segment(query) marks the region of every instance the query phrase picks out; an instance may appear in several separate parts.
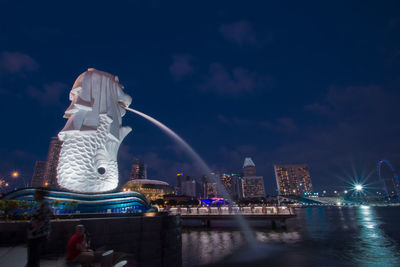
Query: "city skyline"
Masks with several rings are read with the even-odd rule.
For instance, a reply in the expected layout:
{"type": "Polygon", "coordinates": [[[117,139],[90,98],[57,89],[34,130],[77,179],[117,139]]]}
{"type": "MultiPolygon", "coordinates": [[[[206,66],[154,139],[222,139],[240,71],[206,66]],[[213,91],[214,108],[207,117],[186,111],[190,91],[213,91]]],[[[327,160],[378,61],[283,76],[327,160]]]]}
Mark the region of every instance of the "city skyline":
{"type": "MultiPolygon", "coordinates": [[[[77,75],[91,67],[118,75],[127,92],[133,99],[132,107],[157,118],[179,134],[200,154],[213,170],[239,170],[244,157],[251,157],[257,160],[257,172],[263,175],[266,189],[275,188],[273,164],[308,164],[316,191],[335,186],[346,186],[351,179],[367,180],[373,187],[380,187],[376,169],[377,161],[386,157],[396,169],[400,169],[400,120],[397,115],[396,106],[400,99],[398,72],[400,67],[398,5],[395,0],[382,3],[367,2],[362,5],[356,3],[336,2],[329,5],[322,3],[255,3],[243,6],[229,2],[196,5],[191,3],[164,6],[160,4],[130,3],[112,6],[99,4],[94,7],[88,3],[82,3],[78,11],[73,5],[50,12],[33,3],[26,3],[24,10],[11,1],[5,1],[1,6],[4,13],[0,18],[6,29],[0,34],[0,105],[5,129],[0,140],[0,175],[5,177],[16,169],[27,179],[32,178],[35,162],[46,158],[49,140],[61,130],[66,121],[61,117],[69,104],[68,94],[77,75]],[[121,15],[116,20],[108,21],[99,18],[111,12],[121,15]],[[79,20],[71,19],[71,14],[78,16],[79,20]]],[[[140,158],[149,164],[148,177],[165,178],[168,183],[174,182],[176,171],[184,169],[188,173],[200,175],[199,169],[176,144],[148,122],[132,114],[127,114],[123,119],[124,124],[134,129],[122,144],[118,157],[122,183],[128,180],[133,158],[140,158]]]]}

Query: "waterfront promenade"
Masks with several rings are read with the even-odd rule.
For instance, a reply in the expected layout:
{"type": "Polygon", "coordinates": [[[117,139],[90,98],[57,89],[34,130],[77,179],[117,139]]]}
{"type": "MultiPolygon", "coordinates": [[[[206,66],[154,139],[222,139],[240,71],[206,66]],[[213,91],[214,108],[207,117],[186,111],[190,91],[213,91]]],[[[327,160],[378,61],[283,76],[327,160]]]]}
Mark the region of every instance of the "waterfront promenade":
{"type": "Polygon", "coordinates": [[[168,211],[172,215],[180,215],[182,220],[201,220],[203,226],[209,227],[212,220],[234,220],[234,217],[240,215],[248,220],[271,221],[274,226],[276,221],[279,221],[282,227],[286,227],[286,220],[296,216],[294,210],[290,207],[281,206],[277,207],[255,206],[253,207],[249,206],[241,207],[236,206],[232,207],[183,207],[161,208],[160,211],[168,211]]]}

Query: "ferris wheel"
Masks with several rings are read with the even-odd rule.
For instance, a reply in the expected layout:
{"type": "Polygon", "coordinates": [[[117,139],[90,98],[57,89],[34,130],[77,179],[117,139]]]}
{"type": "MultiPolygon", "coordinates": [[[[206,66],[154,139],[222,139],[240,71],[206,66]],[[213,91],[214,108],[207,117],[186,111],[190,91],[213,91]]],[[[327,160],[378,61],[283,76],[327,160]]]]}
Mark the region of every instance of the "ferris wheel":
{"type": "Polygon", "coordinates": [[[382,187],[386,195],[386,197],[390,197],[391,195],[388,188],[387,182],[385,182],[384,178],[383,180],[381,168],[384,163],[390,168],[393,174],[393,176],[391,180],[393,182],[393,186],[396,192],[398,198],[399,196],[400,198],[400,181],[396,171],[392,164],[386,159],[382,158],[384,159],[379,160],[377,166],[377,171],[379,180],[381,181],[382,187]]]}

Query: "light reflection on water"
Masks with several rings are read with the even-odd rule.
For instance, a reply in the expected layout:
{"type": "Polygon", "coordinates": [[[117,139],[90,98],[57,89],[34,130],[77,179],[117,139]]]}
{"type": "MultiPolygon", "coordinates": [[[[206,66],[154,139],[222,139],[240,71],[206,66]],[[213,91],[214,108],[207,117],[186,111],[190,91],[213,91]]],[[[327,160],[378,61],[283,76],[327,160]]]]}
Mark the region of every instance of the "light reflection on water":
{"type": "MultiPolygon", "coordinates": [[[[375,207],[333,207],[329,208],[306,208],[297,210],[298,217],[287,221],[288,230],[272,229],[269,222],[252,222],[256,238],[259,242],[279,248],[280,252],[269,256],[253,265],[262,266],[266,264],[270,266],[282,265],[292,265],[298,261],[298,266],[318,265],[331,266],[400,266],[400,234],[397,230],[400,225],[400,207],[379,208],[375,207]]],[[[214,227],[207,230],[200,227],[184,228],[182,232],[182,267],[210,264],[215,264],[233,254],[235,255],[246,248],[245,240],[241,232],[225,222],[213,222],[214,227]]],[[[251,262],[247,262],[244,266],[252,266],[251,262]]]]}

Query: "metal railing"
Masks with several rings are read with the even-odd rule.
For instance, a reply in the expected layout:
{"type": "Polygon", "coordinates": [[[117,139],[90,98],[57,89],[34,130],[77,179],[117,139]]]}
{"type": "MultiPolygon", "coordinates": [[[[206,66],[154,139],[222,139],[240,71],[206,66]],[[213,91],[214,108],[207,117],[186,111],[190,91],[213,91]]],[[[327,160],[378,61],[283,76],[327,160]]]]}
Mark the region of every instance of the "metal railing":
{"type": "Polygon", "coordinates": [[[280,206],[278,207],[267,207],[259,206],[251,207],[247,206],[243,207],[233,206],[235,207],[178,207],[164,208],[160,208],[160,211],[164,211],[168,212],[173,215],[189,216],[220,215],[235,215],[239,214],[244,215],[263,215],[261,216],[270,215],[290,215],[295,214],[291,207],[280,206]]]}

